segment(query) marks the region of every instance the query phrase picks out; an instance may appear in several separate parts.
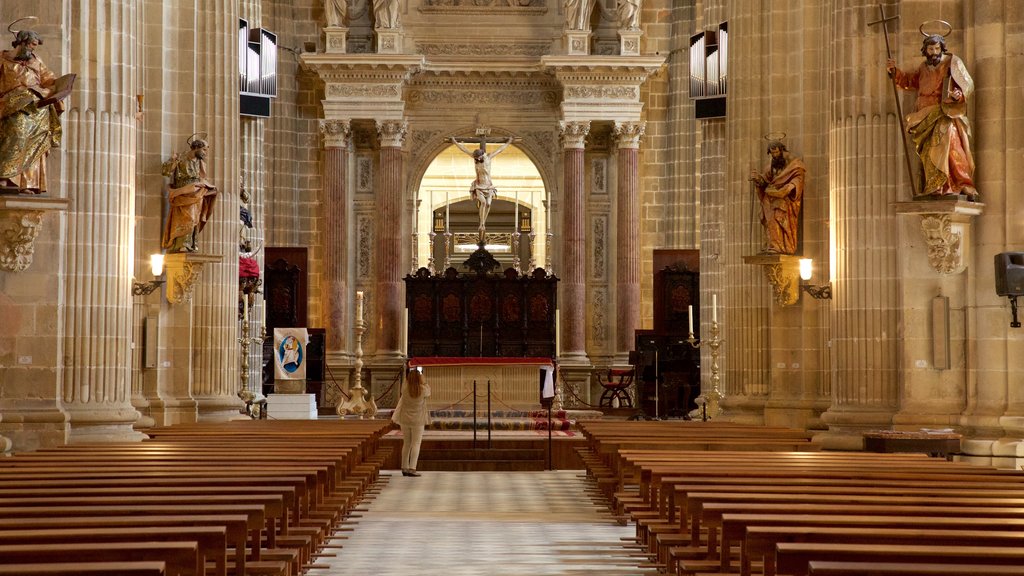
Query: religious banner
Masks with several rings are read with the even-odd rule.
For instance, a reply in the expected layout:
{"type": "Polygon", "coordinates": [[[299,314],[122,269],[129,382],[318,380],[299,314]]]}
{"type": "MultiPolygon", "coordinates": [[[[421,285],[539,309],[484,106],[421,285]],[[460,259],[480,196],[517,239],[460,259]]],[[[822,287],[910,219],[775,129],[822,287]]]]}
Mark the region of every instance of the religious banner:
{"type": "Polygon", "coordinates": [[[306,350],[309,340],[307,328],[274,328],[274,363],[276,380],[306,380],[306,350]]]}

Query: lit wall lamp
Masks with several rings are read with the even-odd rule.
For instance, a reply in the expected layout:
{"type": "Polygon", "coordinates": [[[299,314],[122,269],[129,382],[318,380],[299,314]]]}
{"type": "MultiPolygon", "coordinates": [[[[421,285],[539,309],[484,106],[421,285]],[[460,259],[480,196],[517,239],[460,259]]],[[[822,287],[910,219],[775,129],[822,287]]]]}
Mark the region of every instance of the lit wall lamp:
{"type": "Polygon", "coordinates": [[[801,290],[806,291],[813,299],[832,299],[832,289],[831,284],[817,285],[809,284],[813,271],[813,261],[809,258],[801,258],[799,261],[799,273],[801,281],[800,286],[801,290]]]}
{"type": "Polygon", "coordinates": [[[138,282],[133,280],[132,289],[133,296],[140,296],[149,295],[166,281],[163,277],[164,259],[164,254],[152,254],[150,257],[151,271],[154,279],[147,282],[138,282]]]}

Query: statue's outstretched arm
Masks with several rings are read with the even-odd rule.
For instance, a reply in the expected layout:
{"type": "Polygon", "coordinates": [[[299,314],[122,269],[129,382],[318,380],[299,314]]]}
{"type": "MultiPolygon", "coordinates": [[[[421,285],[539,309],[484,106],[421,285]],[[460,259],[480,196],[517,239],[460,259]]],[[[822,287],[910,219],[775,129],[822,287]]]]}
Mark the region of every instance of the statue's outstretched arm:
{"type": "Polygon", "coordinates": [[[509,137],[507,141],[503,144],[496,150],[491,155],[492,159],[495,155],[496,156],[505,150],[509,146],[513,143],[514,139],[513,137],[509,137]]]}
{"type": "Polygon", "coordinates": [[[472,152],[469,150],[453,136],[450,138],[451,142],[455,144],[458,148],[460,150],[464,153],[472,156],[472,152]]]}

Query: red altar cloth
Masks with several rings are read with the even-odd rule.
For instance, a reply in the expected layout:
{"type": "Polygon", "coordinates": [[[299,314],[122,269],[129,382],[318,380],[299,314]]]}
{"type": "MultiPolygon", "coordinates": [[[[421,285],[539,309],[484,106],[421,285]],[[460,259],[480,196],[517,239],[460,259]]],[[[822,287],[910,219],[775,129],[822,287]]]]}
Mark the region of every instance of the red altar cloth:
{"type": "Polygon", "coordinates": [[[552,359],[544,357],[422,357],[418,358],[410,358],[408,362],[409,368],[435,366],[477,366],[500,365],[527,365],[550,366],[554,364],[552,359]]]}

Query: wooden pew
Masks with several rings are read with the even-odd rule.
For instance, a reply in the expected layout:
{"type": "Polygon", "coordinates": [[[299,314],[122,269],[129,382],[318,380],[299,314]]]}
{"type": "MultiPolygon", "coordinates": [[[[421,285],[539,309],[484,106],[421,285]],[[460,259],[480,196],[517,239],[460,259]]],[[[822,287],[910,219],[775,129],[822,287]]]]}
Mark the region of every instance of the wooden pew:
{"type": "Polygon", "coordinates": [[[0,564],[0,576],[165,576],[165,566],[163,562],[151,562],[109,562],[87,563],[80,562],[56,563],[0,564]]]}
{"type": "Polygon", "coordinates": [[[809,566],[809,576],[966,576],[1024,576],[1024,566],[993,566],[953,564],[872,562],[848,562],[810,561],[809,566]]]}
{"type": "MultiPolygon", "coordinates": [[[[1001,565],[1024,566],[1024,549],[1018,548],[978,546],[940,546],[918,545],[792,543],[781,543],[776,546],[776,559],[777,573],[793,576],[807,576],[811,560],[888,562],[909,563],[955,563],[969,565],[1001,565]]],[[[963,576],[970,576],[970,571],[963,576]]]]}
{"type": "Polygon", "coordinates": [[[9,564],[24,564],[42,561],[49,562],[143,562],[152,561],[164,563],[166,576],[205,576],[205,566],[200,560],[197,544],[193,542],[144,542],[73,543],[18,545],[0,545],[0,565],[9,564]]]}

